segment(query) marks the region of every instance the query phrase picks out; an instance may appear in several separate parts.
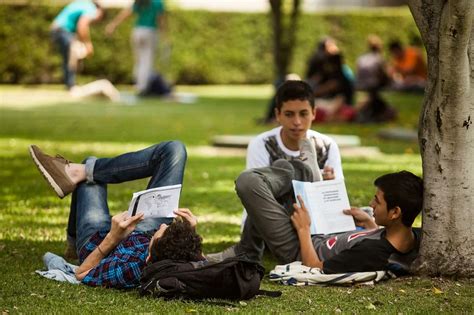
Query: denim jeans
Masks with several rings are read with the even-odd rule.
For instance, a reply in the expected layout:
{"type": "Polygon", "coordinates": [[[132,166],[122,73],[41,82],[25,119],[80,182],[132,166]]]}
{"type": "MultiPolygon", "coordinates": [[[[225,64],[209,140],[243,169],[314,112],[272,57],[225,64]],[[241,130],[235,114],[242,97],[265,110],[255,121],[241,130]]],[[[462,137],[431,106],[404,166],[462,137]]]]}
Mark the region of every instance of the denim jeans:
{"type": "MultiPolygon", "coordinates": [[[[100,158],[90,157],[85,160],[87,179],[79,184],[72,195],[71,205],[67,233],[69,242],[75,242],[78,251],[82,248],[93,234],[99,231],[109,231],[111,227],[111,218],[107,202],[107,184],[113,184],[151,177],[146,189],[170,185],[182,184],[187,155],[184,145],[178,141],[160,143],[145,149],[135,152],[126,153],[113,158],[100,158]]],[[[163,223],[169,224],[173,218],[146,218],[137,225],[135,231],[148,232],[153,232],[163,223]]]]}
{"type": "Polygon", "coordinates": [[[280,263],[285,264],[294,261],[300,252],[299,245],[299,240],[290,218],[293,211],[294,195],[291,181],[294,179],[304,181],[313,181],[312,169],[302,161],[296,160],[289,161],[281,159],[274,162],[272,166],[252,169],[243,172],[238,178],[235,185],[237,193],[248,214],[241,236],[240,242],[236,245],[235,250],[237,254],[246,254],[247,258],[253,261],[261,262],[266,245],[280,263]]]}
{"type": "Polygon", "coordinates": [[[71,70],[69,66],[69,62],[70,48],[72,42],[74,38],[74,34],[60,28],[57,28],[52,30],[50,34],[53,41],[59,50],[62,58],[63,77],[64,83],[68,89],[75,85],[75,71],[71,70]]]}

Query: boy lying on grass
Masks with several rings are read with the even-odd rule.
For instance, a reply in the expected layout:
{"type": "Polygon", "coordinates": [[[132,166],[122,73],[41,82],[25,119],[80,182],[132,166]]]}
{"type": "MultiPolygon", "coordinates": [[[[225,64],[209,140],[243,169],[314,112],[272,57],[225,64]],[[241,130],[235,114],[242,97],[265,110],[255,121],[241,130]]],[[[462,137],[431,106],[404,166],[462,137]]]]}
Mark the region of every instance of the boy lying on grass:
{"type": "Polygon", "coordinates": [[[301,207],[294,203],[291,179],[313,181],[313,169],[318,165],[310,165],[315,158],[304,160],[278,160],[269,167],[251,169],[241,173],[236,182],[236,191],[248,213],[248,217],[239,242],[222,252],[207,255],[208,261],[218,261],[244,253],[252,260],[261,261],[266,246],[282,265],[299,260],[306,266],[321,268],[325,273],[338,273],[386,270],[392,262],[403,261],[408,263],[400,266],[406,268],[417,255],[419,239],[412,230],[412,224],[422,208],[423,194],[423,183],[421,178],[409,172],[405,171],[383,175],[375,180],[376,192],[370,205],[374,210],[374,218],[358,208],[344,210],[345,214],[353,216],[357,225],[366,229],[330,235],[310,235],[311,218],[303,202],[299,197],[301,207]]]}
{"type": "Polygon", "coordinates": [[[35,144],[30,147],[30,154],[39,170],[60,198],[72,193],[70,212],[67,231],[68,246],[65,256],[69,258],[79,258],[80,265],[76,272],[76,278],[86,285],[119,288],[130,288],[137,287],[144,267],[149,263],[164,259],[195,261],[203,260],[201,249],[202,238],[195,232],[196,219],[188,209],[180,209],[175,212],[178,218],[183,218],[172,223],[173,218],[144,218],[142,213],[129,217],[126,211],[111,218],[107,202],[107,185],[151,177],[146,189],[163,186],[181,184],[186,160],[186,150],[182,143],[175,141],[161,143],[142,150],[123,154],[113,158],[86,158],[82,164],[72,163],[59,156],[53,157],[43,153],[35,144]]]}

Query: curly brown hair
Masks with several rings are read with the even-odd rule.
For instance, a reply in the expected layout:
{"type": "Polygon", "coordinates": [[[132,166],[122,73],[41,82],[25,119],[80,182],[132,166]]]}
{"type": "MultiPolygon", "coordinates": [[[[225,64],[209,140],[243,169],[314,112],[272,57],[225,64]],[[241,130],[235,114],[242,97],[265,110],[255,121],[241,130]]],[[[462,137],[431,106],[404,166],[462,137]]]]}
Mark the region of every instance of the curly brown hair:
{"type": "Polygon", "coordinates": [[[188,261],[197,261],[202,260],[202,238],[197,233],[194,227],[193,228],[187,220],[174,220],[168,227],[160,238],[155,240],[152,245],[150,254],[151,254],[151,263],[166,259],[188,261]]]}

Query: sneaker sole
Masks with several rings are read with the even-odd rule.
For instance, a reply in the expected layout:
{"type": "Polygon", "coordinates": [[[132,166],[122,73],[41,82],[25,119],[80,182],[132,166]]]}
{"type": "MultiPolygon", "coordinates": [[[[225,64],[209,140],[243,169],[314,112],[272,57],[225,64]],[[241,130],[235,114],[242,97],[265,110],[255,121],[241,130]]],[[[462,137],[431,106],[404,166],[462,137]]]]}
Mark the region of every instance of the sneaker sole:
{"type": "Polygon", "coordinates": [[[35,164],[40,172],[46,180],[48,183],[54,190],[58,196],[58,197],[62,199],[66,196],[60,187],[54,180],[52,177],[46,170],[42,165],[36,156],[34,151],[32,147],[30,145],[29,150],[30,154],[35,164]]]}

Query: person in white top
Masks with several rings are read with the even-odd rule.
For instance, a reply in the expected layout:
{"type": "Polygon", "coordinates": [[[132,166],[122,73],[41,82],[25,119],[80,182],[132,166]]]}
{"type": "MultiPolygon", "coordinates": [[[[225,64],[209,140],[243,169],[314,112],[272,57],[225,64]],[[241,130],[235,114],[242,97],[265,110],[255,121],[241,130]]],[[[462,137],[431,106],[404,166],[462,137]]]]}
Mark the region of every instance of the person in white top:
{"type": "MultiPolygon", "coordinates": [[[[265,167],[269,166],[278,159],[284,159],[288,160],[301,159],[300,148],[300,141],[303,139],[311,139],[316,151],[318,165],[322,172],[322,178],[325,180],[336,179],[342,179],[343,175],[340,152],[337,144],[333,139],[310,128],[316,115],[316,111],[313,93],[310,86],[303,81],[297,80],[288,80],[281,85],[277,91],[276,100],[275,116],[280,126],[271,130],[262,133],[250,141],[247,151],[246,165],[246,169],[265,167]]],[[[243,228],[247,215],[244,209],[242,221],[243,228]]]]}
{"type": "Polygon", "coordinates": [[[300,140],[306,138],[315,140],[316,151],[318,156],[318,163],[323,172],[323,177],[325,180],[337,178],[343,178],[340,153],[337,145],[334,140],[327,136],[310,129],[313,121],[316,115],[316,109],[314,103],[314,97],[310,88],[304,81],[294,80],[288,80],[280,86],[277,95],[275,113],[276,119],[281,126],[265,132],[252,139],[248,146],[246,165],[246,169],[270,166],[272,162],[278,159],[285,159],[290,160],[300,157],[300,140]]]}
{"type": "MultiPolygon", "coordinates": [[[[246,169],[270,166],[273,161],[282,158],[290,160],[300,157],[300,149],[294,150],[290,149],[291,143],[286,145],[284,140],[285,136],[289,129],[287,125],[282,125],[278,127],[262,133],[250,141],[247,151],[246,165],[246,169]]],[[[311,139],[316,139],[316,145],[318,156],[318,163],[321,167],[324,179],[336,179],[343,178],[343,174],[339,149],[335,141],[331,138],[314,130],[307,129],[304,138],[311,139]]]]}

